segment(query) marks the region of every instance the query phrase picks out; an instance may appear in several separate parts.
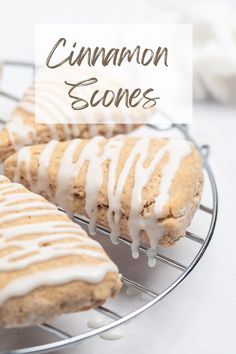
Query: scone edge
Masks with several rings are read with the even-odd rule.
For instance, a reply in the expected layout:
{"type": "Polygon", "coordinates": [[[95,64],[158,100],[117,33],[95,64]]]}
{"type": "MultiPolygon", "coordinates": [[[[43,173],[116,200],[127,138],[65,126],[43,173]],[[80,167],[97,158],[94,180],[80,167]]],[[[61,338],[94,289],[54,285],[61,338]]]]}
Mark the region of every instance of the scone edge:
{"type": "Polygon", "coordinates": [[[121,282],[119,274],[109,272],[105,277],[102,282],[95,284],[88,283],[80,281],[74,281],[70,283],[62,285],[42,287],[36,289],[25,296],[10,299],[0,307],[0,327],[6,328],[25,327],[40,324],[53,319],[53,318],[63,314],[87,310],[101,305],[110,297],[116,296],[121,287],[121,282]]]}

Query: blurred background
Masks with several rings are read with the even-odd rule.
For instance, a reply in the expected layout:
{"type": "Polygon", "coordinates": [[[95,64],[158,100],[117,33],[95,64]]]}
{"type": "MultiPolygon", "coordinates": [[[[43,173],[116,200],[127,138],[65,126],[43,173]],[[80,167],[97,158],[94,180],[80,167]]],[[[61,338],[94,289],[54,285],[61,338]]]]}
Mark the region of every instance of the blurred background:
{"type": "MultiPolygon", "coordinates": [[[[236,193],[235,185],[236,177],[235,155],[236,147],[236,1],[210,1],[126,0],[113,1],[109,0],[96,1],[64,0],[20,0],[0,0],[0,62],[7,60],[22,60],[31,63],[34,59],[34,24],[40,23],[193,23],[194,62],[193,107],[194,122],[190,129],[199,144],[210,144],[210,162],[216,177],[220,196],[220,204],[219,217],[214,237],[206,254],[194,271],[175,291],[159,304],[126,326],[124,338],[116,342],[106,342],[99,339],[92,339],[83,343],[77,348],[60,352],[65,353],[107,354],[130,353],[142,354],[146,351],[150,354],[158,353],[163,354],[235,354],[236,290],[235,281],[236,277],[235,254],[236,244],[234,216],[236,193]]],[[[0,89],[19,95],[26,82],[31,80],[32,72],[25,72],[8,67],[2,73],[0,89]]],[[[3,117],[7,106],[0,101],[0,113],[3,117]]]]}
{"type": "Polygon", "coordinates": [[[0,60],[7,59],[15,59],[33,61],[34,57],[34,23],[41,23],[193,23],[194,53],[194,100],[205,100],[209,98],[224,104],[236,103],[236,22],[235,18],[236,8],[235,1],[188,1],[152,0],[133,0],[127,1],[121,0],[117,2],[106,0],[98,1],[60,0],[45,0],[37,1],[23,0],[19,1],[13,0],[5,1],[1,0],[0,43],[0,60]]]}

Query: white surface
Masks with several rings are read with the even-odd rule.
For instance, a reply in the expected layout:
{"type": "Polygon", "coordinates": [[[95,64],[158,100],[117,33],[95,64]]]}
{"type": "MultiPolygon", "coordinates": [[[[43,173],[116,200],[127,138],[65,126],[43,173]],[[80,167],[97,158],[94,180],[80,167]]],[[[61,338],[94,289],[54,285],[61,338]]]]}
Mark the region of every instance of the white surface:
{"type": "MultiPolygon", "coordinates": [[[[75,347],[56,353],[81,354],[110,354],[131,353],[142,354],[146,352],[150,354],[158,353],[163,354],[232,354],[236,353],[235,333],[236,311],[236,288],[235,284],[236,276],[235,255],[236,245],[234,213],[236,196],[235,184],[236,178],[235,156],[236,146],[236,109],[232,107],[222,107],[214,104],[196,105],[194,111],[195,121],[192,131],[199,142],[211,144],[211,164],[216,176],[220,197],[219,217],[214,237],[205,255],[191,275],[172,293],[156,306],[125,326],[126,337],[118,341],[107,342],[100,338],[94,338],[84,342],[75,347]]],[[[0,34],[1,56],[5,57],[31,60],[33,56],[33,24],[42,22],[46,23],[91,22],[130,22],[130,12],[134,22],[151,21],[155,22],[155,13],[149,10],[148,2],[120,1],[116,3],[107,1],[97,2],[92,5],[90,1],[86,3],[78,1],[50,1],[42,0],[37,2],[24,0],[19,2],[10,0],[6,2],[1,2],[1,15],[0,34]],[[101,3],[105,4],[108,9],[105,13],[101,3]],[[4,23],[7,17],[9,23],[4,23]]]]}

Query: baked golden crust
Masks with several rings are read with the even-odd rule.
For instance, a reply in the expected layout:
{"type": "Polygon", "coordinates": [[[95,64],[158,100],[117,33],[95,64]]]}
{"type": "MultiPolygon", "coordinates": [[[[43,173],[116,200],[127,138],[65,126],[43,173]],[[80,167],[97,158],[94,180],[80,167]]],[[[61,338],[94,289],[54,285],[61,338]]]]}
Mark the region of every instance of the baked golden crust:
{"type": "Polygon", "coordinates": [[[55,139],[59,141],[66,141],[75,138],[80,138],[87,139],[97,135],[108,136],[112,136],[125,133],[138,127],[138,125],[132,124],[129,125],[125,124],[115,124],[112,126],[108,124],[69,124],[65,125],[61,124],[52,125],[40,124],[35,124],[35,116],[31,113],[19,107],[14,110],[11,120],[0,133],[0,162],[1,162],[24,146],[48,143],[51,139],[55,139]]]}
{"type": "Polygon", "coordinates": [[[9,327],[27,326],[40,323],[64,313],[73,312],[84,310],[100,305],[105,302],[107,298],[115,296],[120,289],[121,285],[120,277],[115,266],[98,243],[90,239],[84,231],[70,220],[65,213],[60,212],[43,198],[28,191],[23,186],[10,183],[7,179],[0,176],[0,260],[0,326],[9,327]],[[90,276],[95,270],[92,281],[90,276]]]}
{"type": "Polygon", "coordinates": [[[116,273],[108,273],[103,280],[103,281],[97,284],[86,283],[81,281],[75,281],[68,284],[58,286],[46,287],[41,287],[22,297],[14,298],[7,301],[0,309],[0,327],[8,328],[29,326],[43,323],[63,314],[87,310],[101,305],[110,297],[114,297],[120,289],[121,285],[119,278],[116,273]]]}
{"type": "MultiPolygon", "coordinates": [[[[142,217],[142,222],[147,223],[154,219],[152,226],[152,232],[161,228],[163,231],[158,241],[159,245],[170,246],[184,234],[199,204],[201,197],[203,182],[202,161],[200,155],[190,143],[186,142],[189,152],[181,159],[178,167],[172,178],[168,192],[168,199],[163,206],[160,216],[155,218],[154,212],[155,200],[161,193],[161,183],[166,177],[165,168],[171,164],[171,155],[167,151],[156,165],[148,181],[141,190],[141,205],[139,209],[138,217],[142,217]]],[[[39,160],[45,146],[34,146],[29,149],[30,157],[29,174],[32,181],[28,181],[26,167],[24,163],[17,165],[18,156],[14,155],[5,162],[4,167],[6,175],[11,179],[15,178],[17,169],[17,180],[34,191],[37,183],[39,160]]],[[[119,221],[120,233],[130,239],[130,232],[129,223],[132,212],[131,205],[131,200],[135,182],[135,174],[140,173],[135,170],[140,154],[137,154],[130,168],[120,196],[120,217],[119,221]]],[[[71,142],[57,143],[51,156],[49,166],[44,172],[44,177],[48,178],[49,190],[36,190],[41,194],[54,201],[58,180],[58,172],[65,153],[71,142]]],[[[87,216],[86,207],[86,179],[89,161],[84,161],[73,181],[73,196],[67,209],[77,214],[87,216]]],[[[108,184],[111,159],[107,158],[102,163],[102,184],[97,197],[97,223],[109,228],[108,211],[110,207],[108,195],[108,184]]],[[[123,137],[124,143],[120,152],[116,172],[115,189],[117,186],[117,182],[126,163],[134,148],[141,138],[131,137],[123,137]]],[[[148,144],[148,151],[143,166],[149,168],[155,158],[161,150],[171,140],[165,139],[150,138],[148,144]]],[[[73,157],[74,162],[78,161],[89,140],[78,140],[78,144],[73,157]]],[[[144,227],[140,229],[140,239],[143,244],[150,247],[150,240],[144,227]]],[[[99,151],[93,153],[95,159],[102,155],[107,144],[113,140],[102,139],[99,151]]],[[[138,180],[143,180],[141,173],[138,180]]],[[[142,171],[143,175],[145,178],[145,171],[142,171]]]]}

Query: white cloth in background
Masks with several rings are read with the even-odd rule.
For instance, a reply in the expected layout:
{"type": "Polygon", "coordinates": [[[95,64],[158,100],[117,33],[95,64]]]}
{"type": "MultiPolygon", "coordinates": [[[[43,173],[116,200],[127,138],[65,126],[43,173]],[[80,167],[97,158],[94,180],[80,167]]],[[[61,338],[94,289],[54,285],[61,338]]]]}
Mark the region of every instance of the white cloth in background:
{"type": "Polygon", "coordinates": [[[236,103],[236,9],[232,4],[220,2],[195,2],[194,5],[191,1],[191,5],[185,7],[180,13],[179,22],[193,23],[194,65],[194,98],[198,100],[203,100],[210,97],[220,102],[227,103],[236,103]]]}
{"type": "MultiPolygon", "coordinates": [[[[210,96],[216,100],[225,103],[236,103],[236,2],[232,0],[210,1],[200,0],[196,1],[184,0],[135,0],[121,0],[110,6],[110,0],[104,0],[95,6],[96,2],[91,5],[90,1],[85,2],[81,5],[77,0],[68,0],[54,1],[42,0],[38,3],[27,0],[13,3],[15,11],[12,11],[13,0],[8,0],[1,10],[0,36],[1,54],[4,58],[32,61],[34,57],[34,23],[141,23],[193,23],[194,41],[194,100],[204,100],[210,96]],[[25,7],[28,11],[20,11],[25,7]],[[92,6],[95,11],[90,11],[92,6]],[[22,12],[20,17],[17,15],[22,12]]],[[[19,83],[14,82],[14,87],[19,83]]]]}

